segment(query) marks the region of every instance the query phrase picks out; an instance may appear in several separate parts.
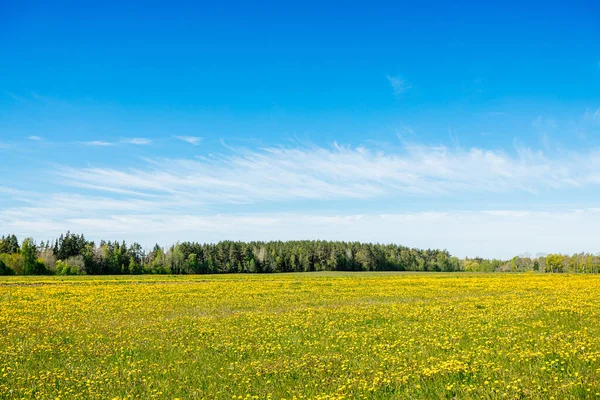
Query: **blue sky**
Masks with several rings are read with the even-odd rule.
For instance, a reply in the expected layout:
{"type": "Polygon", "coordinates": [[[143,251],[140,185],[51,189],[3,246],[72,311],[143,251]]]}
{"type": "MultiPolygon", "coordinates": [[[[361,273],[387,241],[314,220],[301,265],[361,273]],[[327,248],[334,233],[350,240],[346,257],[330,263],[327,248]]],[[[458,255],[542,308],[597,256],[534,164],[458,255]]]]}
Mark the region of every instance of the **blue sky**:
{"type": "Polygon", "coordinates": [[[394,242],[412,246],[446,248],[456,255],[509,257],[518,253],[600,251],[595,235],[600,218],[600,8],[594,1],[549,2],[369,2],[361,5],[338,2],[303,2],[295,6],[278,2],[190,2],[146,3],[105,1],[83,7],[80,2],[7,2],[0,4],[0,173],[0,231],[47,240],[68,229],[90,237],[167,244],[180,240],[329,239],[394,242]]]}

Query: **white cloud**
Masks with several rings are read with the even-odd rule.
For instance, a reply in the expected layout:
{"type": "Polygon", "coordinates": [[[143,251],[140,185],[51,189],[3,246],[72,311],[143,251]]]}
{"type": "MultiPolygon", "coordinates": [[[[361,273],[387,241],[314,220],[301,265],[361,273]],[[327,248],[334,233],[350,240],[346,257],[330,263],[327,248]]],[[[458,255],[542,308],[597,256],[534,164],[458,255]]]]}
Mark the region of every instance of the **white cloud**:
{"type": "Polygon", "coordinates": [[[38,136],[29,136],[27,139],[35,141],[42,141],[42,138],[38,136]]]}
{"type": "Polygon", "coordinates": [[[8,187],[2,186],[0,186],[0,193],[5,194],[17,196],[21,196],[26,195],[28,196],[32,194],[32,193],[8,187]]]}
{"type": "Polygon", "coordinates": [[[592,150],[585,154],[563,155],[559,158],[546,156],[543,152],[522,148],[512,155],[502,151],[473,148],[465,150],[440,146],[406,146],[400,153],[373,152],[364,147],[353,148],[336,145],[330,148],[320,147],[278,147],[233,152],[229,154],[195,159],[151,159],[143,169],[87,168],[65,167],[55,172],[72,186],[95,190],[99,193],[119,193],[137,196],[185,199],[198,204],[230,204],[304,200],[362,199],[383,197],[432,196],[480,193],[540,192],[600,185],[600,152],[592,150]]]}
{"type": "Polygon", "coordinates": [[[124,139],[120,142],[127,144],[138,145],[148,145],[152,143],[152,140],[147,138],[129,138],[128,139],[124,139]]]}
{"type": "Polygon", "coordinates": [[[590,208],[584,210],[558,209],[553,211],[501,209],[482,211],[456,211],[404,212],[405,200],[441,199],[451,205],[457,205],[463,199],[476,196],[486,204],[503,197],[525,195],[529,200],[553,199],[555,195],[573,195],[575,189],[600,188],[600,151],[591,149],[584,152],[551,154],[520,147],[513,152],[475,148],[468,149],[412,145],[392,152],[373,151],[363,146],[351,147],[335,144],[330,147],[270,147],[261,149],[232,151],[228,153],[192,159],[149,159],[143,168],[61,167],[54,172],[60,192],[39,194],[12,191],[9,187],[0,190],[15,201],[0,208],[0,223],[6,231],[47,239],[67,230],[82,232],[93,238],[137,240],[149,245],[156,240],[166,243],[183,240],[331,239],[394,242],[421,247],[445,247],[459,255],[481,255],[509,256],[526,252],[575,251],[596,251],[595,231],[600,221],[600,211],[590,208]],[[321,211],[338,201],[365,205],[364,201],[373,199],[397,203],[398,211],[388,214],[370,211],[363,215],[342,211],[330,213],[321,211]],[[297,205],[306,200],[301,207],[314,211],[280,213],[255,210],[297,210],[297,205]]]}
{"type": "Polygon", "coordinates": [[[202,142],[203,138],[202,137],[188,136],[173,136],[176,138],[180,140],[188,143],[194,145],[198,145],[202,142]]]}
{"type": "Polygon", "coordinates": [[[405,80],[398,76],[393,76],[387,75],[386,77],[392,88],[394,92],[394,94],[398,95],[403,93],[412,87],[405,81],[405,80]]]}
{"type": "Polygon", "coordinates": [[[80,142],[83,144],[93,146],[111,146],[115,145],[115,143],[103,141],[91,141],[87,142],[80,142]]]}
{"type": "Polygon", "coordinates": [[[171,244],[179,240],[207,241],[230,240],[286,240],[315,239],[394,243],[423,248],[444,248],[458,256],[480,256],[506,258],[525,253],[554,252],[573,253],[582,251],[597,252],[597,242],[595,233],[600,222],[600,211],[591,209],[554,212],[544,211],[502,211],[420,212],[416,213],[374,214],[272,213],[203,215],[193,214],[137,213],[90,215],[75,215],[62,219],[60,214],[47,213],[45,209],[29,209],[20,214],[11,214],[5,210],[0,212],[0,220],[8,231],[16,233],[22,237],[32,235],[39,240],[52,239],[67,230],[84,233],[90,239],[96,240],[103,239],[138,241],[148,248],[158,241],[163,244],[171,244]]]}

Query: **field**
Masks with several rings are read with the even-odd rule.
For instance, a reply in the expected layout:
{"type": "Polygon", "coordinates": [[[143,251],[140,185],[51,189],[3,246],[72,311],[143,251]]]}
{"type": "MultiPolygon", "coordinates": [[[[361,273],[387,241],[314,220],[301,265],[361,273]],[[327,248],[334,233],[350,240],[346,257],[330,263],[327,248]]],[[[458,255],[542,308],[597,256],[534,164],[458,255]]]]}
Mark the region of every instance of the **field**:
{"type": "Polygon", "coordinates": [[[587,275],[511,274],[366,274],[306,274],[201,276],[55,277],[17,277],[0,279],[0,398],[68,399],[73,398],[125,399],[137,398],[302,399],[387,398],[460,399],[524,398],[531,399],[600,398],[600,277],[587,275]]]}

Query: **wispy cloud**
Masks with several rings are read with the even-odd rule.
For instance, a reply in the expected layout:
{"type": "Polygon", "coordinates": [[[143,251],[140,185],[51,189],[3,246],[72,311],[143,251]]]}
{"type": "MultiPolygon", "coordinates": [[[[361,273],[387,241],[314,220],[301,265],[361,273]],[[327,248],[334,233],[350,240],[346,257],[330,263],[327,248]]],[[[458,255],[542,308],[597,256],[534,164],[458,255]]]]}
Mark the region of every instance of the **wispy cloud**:
{"type": "Polygon", "coordinates": [[[398,76],[393,76],[387,75],[386,77],[394,92],[394,94],[398,95],[403,93],[412,87],[410,86],[404,79],[398,76]]]}
{"type": "Polygon", "coordinates": [[[25,196],[29,197],[33,195],[34,195],[34,193],[28,192],[22,190],[16,189],[9,187],[4,186],[0,186],[0,193],[5,194],[17,196],[25,196]]]}
{"type": "Polygon", "coordinates": [[[126,138],[119,141],[104,141],[98,140],[94,141],[80,142],[82,144],[92,146],[101,146],[99,147],[108,146],[114,146],[122,144],[139,145],[148,145],[154,142],[150,139],[146,138],[126,138]]]}
{"type": "Polygon", "coordinates": [[[18,102],[22,104],[28,105],[29,103],[29,102],[25,97],[17,95],[9,91],[5,91],[5,92],[9,97],[18,102]]]}
{"type": "Polygon", "coordinates": [[[411,212],[354,214],[341,211],[333,214],[319,211],[319,207],[337,200],[366,204],[363,200],[386,199],[401,204],[408,199],[455,199],[459,196],[477,196],[489,199],[501,198],[498,194],[520,195],[565,193],[578,189],[600,188],[600,151],[592,149],[585,152],[549,154],[527,148],[516,148],[513,152],[475,148],[466,149],[441,146],[409,145],[393,151],[372,150],[364,146],[353,147],[334,144],[330,146],[306,146],[268,147],[260,149],[229,149],[228,153],[191,159],[152,158],[142,168],[61,167],[53,171],[58,192],[44,194],[43,201],[39,201],[39,194],[0,189],[8,197],[20,200],[0,210],[0,223],[8,231],[44,238],[68,229],[98,237],[146,241],[148,245],[155,241],[239,239],[243,240],[312,238],[395,242],[424,247],[445,247],[458,254],[476,255],[468,249],[487,249],[486,243],[495,242],[494,250],[507,255],[529,252],[593,250],[592,234],[600,222],[600,211],[594,209],[549,211],[516,210],[411,212]],[[313,212],[248,212],[249,209],[293,209],[302,200],[310,200],[313,212]],[[578,235],[565,237],[567,231],[578,235]]]}
{"type": "Polygon", "coordinates": [[[592,122],[596,123],[600,123],[600,107],[595,110],[596,111],[587,109],[583,116],[584,121],[592,122]]]}
{"type": "Polygon", "coordinates": [[[82,144],[92,146],[111,146],[115,145],[115,143],[103,141],[90,141],[86,142],[81,142],[82,144]]]}
{"type": "Polygon", "coordinates": [[[246,150],[196,159],[150,159],[144,169],[84,168],[65,167],[55,172],[58,176],[68,177],[68,184],[103,193],[128,193],[138,198],[155,196],[192,204],[245,204],[277,201],[351,199],[408,196],[447,196],[461,193],[538,192],[600,185],[600,152],[594,151],[570,156],[566,154],[559,158],[547,156],[542,152],[524,148],[518,149],[514,154],[498,151],[473,148],[466,150],[441,146],[405,146],[401,152],[387,154],[380,151],[373,152],[364,147],[349,147],[337,145],[330,147],[272,147],[259,150],[246,150]]]}
{"type": "Polygon", "coordinates": [[[540,141],[546,150],[550,149],[552,140],[551,134],[555,132],[558,126],[558,125],[555,119],[550,117],[544,117],[540,115],[532,121],[532,125],[537,132],[539,136],[540,141]]]}
{"type": "Polygon", "coordinates": [[[34,141],[42,141],[42,138],[38,136],[29,136],[27,139],[34,141]]]}
{"type": "Polygon", "coordinates": [[[556,129],[557,127],[557,123],[555,119],[550,117],[544,117],[540,115],[539,115],[532,121],[532,125],[539,133],[545,132],[556,129]]]}
{"type": "Polygon", "coordinates": [[[122,140],[121,143],[136,145],[148,145],[152,143],[152,140],[147,138],[128,138],[122,140]]]}
{"type": "Polygon", "coordinates": [[[415,134],[414,130],[410,127],[404,124],[403,123],[400,127],[396,128],[396,134],[397,138],[403,141],[404,141],[407,136],[414,136],[415,134]]]}
{"type": "Polygon", "coordinates": [[[173,136],[177,139],[188,143],[194,145],[198,145],[202,142],[203,138],[202,137],[190,136],[173,136]]]}

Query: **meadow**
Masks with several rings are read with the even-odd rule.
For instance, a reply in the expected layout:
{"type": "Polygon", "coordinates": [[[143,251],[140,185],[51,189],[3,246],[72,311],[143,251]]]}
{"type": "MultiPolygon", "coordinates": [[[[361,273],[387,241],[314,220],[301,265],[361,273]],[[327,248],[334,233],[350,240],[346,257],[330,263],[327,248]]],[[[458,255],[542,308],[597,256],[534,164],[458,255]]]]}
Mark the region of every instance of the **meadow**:
{"type": "Polygon", "coordinates": [[[56,399],[86,398],[111,399],[155,398],[162,399],[214,398],[221,399],[472,399],[521,398],[531,399],[600,398],[600,277],[595,275],[538,274],[412,273],[307,273],[303,274],[152,276],[8,277],[0,278],[0,399],[56,399]]]}

